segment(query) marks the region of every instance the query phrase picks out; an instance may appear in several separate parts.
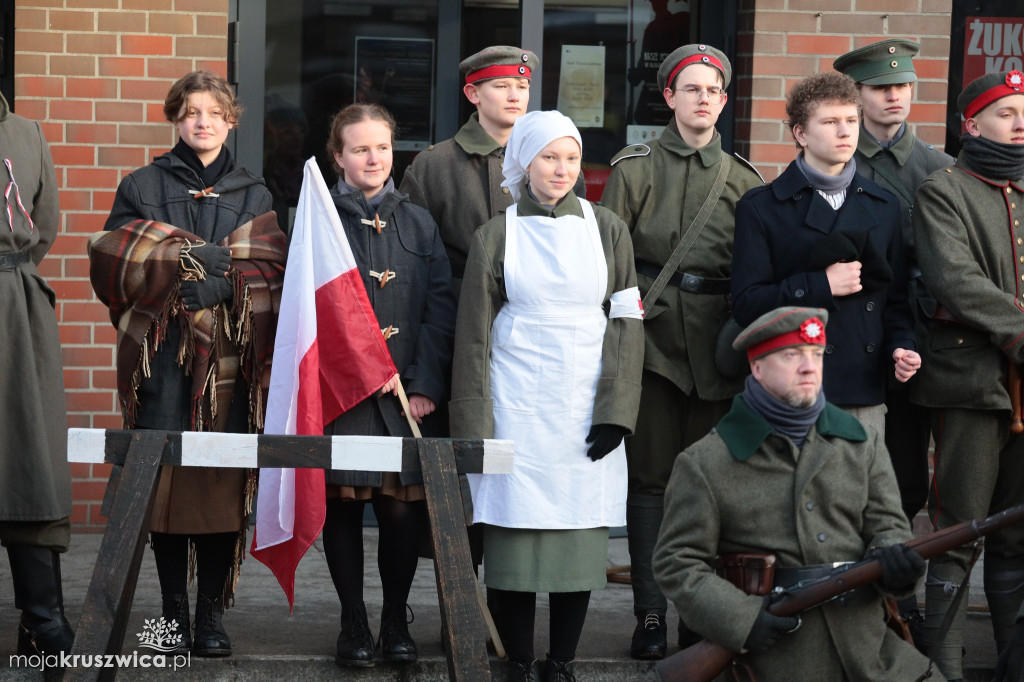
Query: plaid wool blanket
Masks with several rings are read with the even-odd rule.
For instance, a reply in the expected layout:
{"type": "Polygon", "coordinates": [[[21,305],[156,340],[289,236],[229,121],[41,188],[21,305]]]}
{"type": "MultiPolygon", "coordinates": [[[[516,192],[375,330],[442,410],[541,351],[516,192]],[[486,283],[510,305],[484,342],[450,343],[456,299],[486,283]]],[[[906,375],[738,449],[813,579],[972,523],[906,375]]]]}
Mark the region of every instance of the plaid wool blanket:
{"type": "Polygon", "coordinates": [[[238,227],[220,244],[231,248],[231,267],[227,275],[234,287],[233,299],[209,309],[188,312],[182,305],[179,294],[182,271],[179,254],[183,245],[204,243],[195,234],[157,221],[137,220],[115,230],[95,234],[89,239],[90,279],[99,300],[107,306],[117,333],[116,365],[118,390],[125,428],[135,427],[139,407],[137,390],[143,377],[150,376],[150,361],[167,334],[168,324],[178,324],[182,331],[177,361],[191,380],[192,411],[189,429],[199,431],[221,431],[229,412],[217,405],[229,406],[239,377],[245,382],[249,397],[249,431],[262,431],[286,255],[286,239],[273,212],[267,212],[238,227]]]}

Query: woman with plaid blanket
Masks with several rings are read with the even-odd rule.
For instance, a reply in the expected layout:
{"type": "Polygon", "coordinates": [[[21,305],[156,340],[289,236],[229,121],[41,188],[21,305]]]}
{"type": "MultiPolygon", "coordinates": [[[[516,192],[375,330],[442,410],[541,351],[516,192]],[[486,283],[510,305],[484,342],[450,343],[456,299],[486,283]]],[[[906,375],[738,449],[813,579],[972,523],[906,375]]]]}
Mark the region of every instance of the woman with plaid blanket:
{"type": "MultiPolygon", "coordinates": [[[[176,81],[167,95],[163,111],[181,137],[174,149],[124,178],[119,187],[104,231],[89,240],[90,276],[99,299],[108,306],[118,334],[116,362],[119,398],[126,428],[252,433],[261,430],[285,259],[285,239],[271,210],[272,198],[262,179],[237,166],[224,143],[229,130],[236,125],[241,110],[226,80],[211,72],[198,70],[176,81]]],[[[231,643],[220,621],[224,605],[231,600],[245,546],[245,521],[256,478],[242,469],[181,467],[163,467],[151,522],[151,540],[161,585],[164,619],[176,621],[181,647],[199,656],[230,656],[231,643]],[[191,565],[198,574],[198,595],[193,636],[186,589],[191,565]]]]}

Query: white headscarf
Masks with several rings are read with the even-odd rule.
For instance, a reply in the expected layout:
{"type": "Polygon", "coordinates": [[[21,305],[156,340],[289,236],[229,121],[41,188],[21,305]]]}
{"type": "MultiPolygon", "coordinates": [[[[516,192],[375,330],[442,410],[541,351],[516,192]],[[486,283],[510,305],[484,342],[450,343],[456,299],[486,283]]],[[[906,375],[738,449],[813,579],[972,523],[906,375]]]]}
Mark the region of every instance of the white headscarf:
{"type": "Polygon", "coordinates": [[[504,180],[501,187],[508,187],[515,202],[520,201],[520,188],[527,175],[526,169],[537,155],[550,143],[562,137],[570,137],[576,140],[582,152],[582,144],[579,132],[571,119],[559,112],[554,110],[529,112],[516,120],[506,146],[503,167],[504,180]]]}

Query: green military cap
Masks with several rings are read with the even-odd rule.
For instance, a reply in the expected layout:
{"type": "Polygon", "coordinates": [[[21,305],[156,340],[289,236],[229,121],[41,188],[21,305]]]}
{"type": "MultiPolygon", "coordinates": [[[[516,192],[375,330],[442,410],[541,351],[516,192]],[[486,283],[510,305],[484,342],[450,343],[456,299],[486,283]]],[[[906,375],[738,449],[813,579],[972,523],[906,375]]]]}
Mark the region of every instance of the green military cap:
{"type": "Polygon", "coordinates": [[[716,69],[721,73],[723,81],[723,88],[728,88],[731,80],[732,70],[730,61],[723,52],[711,46],[700,44],[688,44],[675,49],[664,61],[660,66],[657,75],[658,87],[663,90],[674,82],[676,76],[684,67],[697,63],[703,63],[716,69]]]}
{"type": "Polygon", "coordinates": [[[535,53],[518,47],[498,45],[500,46],[490,46],[464,59],[460,64],[460,70],[465,75],[466,83],[470,84],[490,79],[510,77],[521,77],[530,79],[532,72],[539,64],[539,59],[535,53]]]}
{"type": "Polygon", "coordinates": [[[916,82],[917,78],[912,59],[920,50],[920,45],[914,41],[902,39],[890,39],[868,45],[842,55],[833,62],[834,69],[849,76],[858,84],[873,85],[887,85],[916,82]]]}
{"type": "Polygon", "coordinates": [[[1020,71],[1015,70],[1007,72],[990,73],[980,77],[971,82],[962,92],[957,99],[957,108],[963,114],[964,118],[971,118],[990,104],[1001,98],[1009,95],[1024,94],[1024,74],[1020,71]]]}
{"type": "Polygon", "coordinates": [[[824,346],[826,342],[825,328],[828,318],[828,312],[824,309],[789,306],[778,308],[762,315],[739,333],[732,345],[737,350],[746,350],[748,359],[752,360],[780,349],[794,346],[811,344],[824,346]]]}

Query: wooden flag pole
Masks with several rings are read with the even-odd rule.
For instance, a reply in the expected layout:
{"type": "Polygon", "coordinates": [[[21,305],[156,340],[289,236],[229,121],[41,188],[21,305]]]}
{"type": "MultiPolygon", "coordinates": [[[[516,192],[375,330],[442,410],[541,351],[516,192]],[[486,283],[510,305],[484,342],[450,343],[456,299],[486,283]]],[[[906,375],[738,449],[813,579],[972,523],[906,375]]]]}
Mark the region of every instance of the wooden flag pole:
{"type": "MultiPolygon", "coordinates": [[[[479,582],[475,582],[477,597],[486,625],[497,655],[500,659],[505,659],[507,655],[502,643],[492,616],[487,605],[485,596],[479,582]]],[[[398,395],[402,408],[413,434],[417,438],[423,438],[418,425],[411,415],[411,408],[400,377],[397,386],[398,395]]]]}

